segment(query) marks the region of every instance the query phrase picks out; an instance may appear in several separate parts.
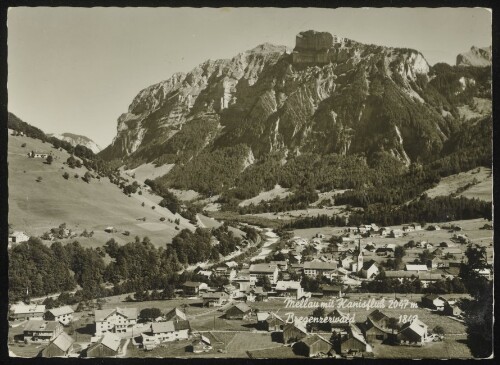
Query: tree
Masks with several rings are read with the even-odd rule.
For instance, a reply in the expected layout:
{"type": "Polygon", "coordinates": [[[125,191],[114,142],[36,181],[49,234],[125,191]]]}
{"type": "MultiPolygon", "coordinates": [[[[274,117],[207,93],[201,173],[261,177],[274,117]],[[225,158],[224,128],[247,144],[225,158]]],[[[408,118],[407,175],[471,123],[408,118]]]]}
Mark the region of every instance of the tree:
{"type": "Polygon", "coordinates": [[[264,275],[259,277],[256,283],[257,286],[259,286],[263,287],[263,290],[268,291],[272,288],[270,280],[267,276],[264,275]]]}
{"type": "Polygon", "coordinates": [[[68,180],[69,176],[69,174],[70,173],[66,172],[62,175],[64,179],[68,180]]]}
{"type": "Polygon", "coordinates": [[[401,259],[405,256],[406,252],[406,251],[403,246],[397,246],[395,249],[394,254],[394,258],[397,259],[401,259]]]}
{"type": "Polygon", "coordinates": [[[86,171],[84,175],[83,179],[85,182],[90,183],[92,176],[89,171],[86,171]]]}
{"type": "Polygon", "coordinates": [[[169,284],[167,284],[164,289],[162,293],[162,298],[165,299],[171,299],[175,297],[175,288],[173,285],[169,284]]]}
{"type": "Polygon", "coordinates": [[[426,249],[421,253],[420,252],[419,257],[420,263],[425,264],[427,264],[428,261],[433,259],[434,257],[434,255],[427,249],[426,249]]]}
{"type": "Polygon", "coordinates": [[[445,332],[444,328],[443,327],[438,325],[439,326],[435,326],[432,331],[433,333],[438,335],[440,336],[444,336],[445,332]]]}
{"type": "Polygon", "coordinates": [[[388,320],[387,324],[388,328],[392,329],[392,334],[394,334],[394,331],[398,329],[399,329],[399,320],[397,318],[391,317],[388,320]]]}
{"type": "Polygon", "coordinates": [[[145,321],[151,321],[161,316],[162,314],[161,310],[158,308],[146,308],[142,310],[141,309],[139,316],[139,318],[145,321]]]}
{"type": "Polygon", "coordinates": [[[53,160],[53,156],[52,155],[48,155],[46,159],[46,163],[48,164],[52,164],[53,160]]]}

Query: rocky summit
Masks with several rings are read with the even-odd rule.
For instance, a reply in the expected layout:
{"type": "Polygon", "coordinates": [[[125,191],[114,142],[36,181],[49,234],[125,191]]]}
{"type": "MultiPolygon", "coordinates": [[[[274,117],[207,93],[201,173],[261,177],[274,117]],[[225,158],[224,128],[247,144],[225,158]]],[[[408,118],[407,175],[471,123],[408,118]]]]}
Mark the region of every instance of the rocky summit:
{"type": "Polygon", "coordinates": [[[81,145],[88,148],[93,152],[97,154],[101,151],[101,147],[98,145],[91,139],[85,136],[75,134],[71,133],[64,133],[56,135],[48,134],[49,138],[52,136],[60,140],[65,141],[69,143],[74,147],[78,145],[81,145]]]}
{"type": "Polygon", "coordinates": [[[118,118],[117,134],[111,145],[101,152],[102,157],[108,159],[120,159],[135,165],[148,162],[182,164],[195,162],[202,154],[238,146],[243,150],[242,159],[244,166],[263,159],[271,153],[280,152],[288,158],[305,153],[351,155],[358,154],[368,156],[377,152],[387,153],[407,165],[414,160],[426,161],[439,154],[452,132],[460,123],[459,106],[469,104],[473,97],[490,98],[491,77],[488,70],[468,71],[444,64],[430,65],[418,50],[364,44],[328,33],[309,30],[298,34],[293,52],[282,46],[264,44],[228,59],[205,61],[186,74],[176,73],[166,80],[140,91],[126,112],[118,118]],[[459,79],[469,79],[465,86],[459,79]]]}
{"type": "Polygon", "coordinates": [[[469,66],[482,67],[491,66],[492,62],[492,50],[491,46],[487,47],[480,48],[472,46],[470,50],[466,53],[462,53],[457,56],[456,63],[457,66],[469,66]]]}

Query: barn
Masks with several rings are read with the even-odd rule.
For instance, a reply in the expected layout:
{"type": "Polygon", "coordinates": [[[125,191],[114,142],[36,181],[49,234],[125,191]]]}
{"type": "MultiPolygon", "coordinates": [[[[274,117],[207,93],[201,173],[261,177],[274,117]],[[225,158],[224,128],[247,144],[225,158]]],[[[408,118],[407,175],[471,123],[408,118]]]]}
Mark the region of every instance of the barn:
{"type": "Polygon", "coordinates": [[[307,331],[304,325],[298,322],[294,322],[296,323],[290,323],[286,324],[283,330],[283,339],[284,343],[289,343],[298,341],[303,338],[307,336],[307,331]]]}
{"type": "Polygon", "coordinates": [[[251,313],[252,309],[247,304],[243,303],[238,303],[232,306],[226,311],[225,316],[226,319],[240,319],[240,320],[248,318],[248,317],[251,313]]]}
{"type": "Polygon", "coordinates": [[[121,338],[117,335],[108,331],[99,341],[89,346],[85,352],[85,357],[110,357],[117,356],[120,350],[121,338]]]}
{"type": "Polygon", "coordinates": [[[367,352],[371,352],[372,350],[370,345],[366,341],[361,331],[358,327],[354,325],[350,325],[345,336],[341,337],[338,350],[342,354],[351,354],[367,352]]]}
{"type": "Polygon", "coordinates": [[[295,353],[308,357],[313,357],[324,356],[328,355],[332,353],[332,344],[324,338],[316,334],[307,337],[296,343],[293,347],[295,353]]]}
{"type": "Polygon", "coordinates": [[[41,351],[40,356],[48,358],[53,357],[63,357],[67,356],[72,350],[74,341],[66,332],[61,332],[56,338],[49,343],[47,347],[46,347],[41,351]]]}

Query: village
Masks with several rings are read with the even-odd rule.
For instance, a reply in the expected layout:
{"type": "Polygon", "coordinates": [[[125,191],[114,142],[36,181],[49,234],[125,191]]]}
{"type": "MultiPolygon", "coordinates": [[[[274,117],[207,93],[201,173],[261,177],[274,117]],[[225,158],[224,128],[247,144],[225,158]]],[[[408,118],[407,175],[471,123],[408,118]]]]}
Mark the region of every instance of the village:
{"type": "MultiPolygon", "coordinates": [[[[450,281],[457,276],[468,244],[486,244],[489,262],[492,249],[485,241],[491,241],[491,231],[485,240],[477,238],[479,233],[492,228],[484,219],[436,225],[414,224],[391,228],[379,227],[373,224],[357,227],[297,230],[289,237],[278,237],[271,229],[259,229],[265,243],[250,261],[234,259],[208,267],[202,265],[193,269],[198,281],[187,281],[175,289],[175,299],[136,302],[125,300],[125,295],[103,298],[101,305],[90,308],[68,306],[46,309],[41,300],[11,305],[10,312],[10,351],[17,356],[57,356],[80,357],[204,357],[301,357],[384,357],[389,353],[413,355],[415,349],[429,349],[429,357],[450,348],[454,348],[465,335],[460,299],[469,297],[464,293],[436,294],[430,289],[438,282],[450,281]],[[368,289],[381,278],[409,286],[418,283],[418,291],[394,289],[394,293],[373,293],[368,289]],[[223,277],[228,284],[212,288],[206,283],[210,277],[223,277]],[[385,303],[377,306],[356,305],[367,301],[385,303]],[[293,301],[307,304],[289,305],[293,301]],[[403,350],[394,352],[396,347],[403,350]]],[[[10,243],[19,243],[30,238],[22,232],[15,232],[9,237],[10,243]]],[[[466,357],[466,347],[449,356],[466,357]]],[[[488,269],[479,273],[491,281],[493,273],[488,269]]]]}

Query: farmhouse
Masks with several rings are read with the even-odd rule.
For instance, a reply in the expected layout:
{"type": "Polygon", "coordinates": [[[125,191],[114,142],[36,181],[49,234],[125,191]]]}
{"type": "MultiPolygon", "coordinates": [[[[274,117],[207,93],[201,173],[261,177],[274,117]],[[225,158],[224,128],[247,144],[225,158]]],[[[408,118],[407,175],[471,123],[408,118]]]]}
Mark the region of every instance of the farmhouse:
{"type": "Polygon", "coordinates": [[[11,234],[10,233],[8,238],[9,242],[15,243],[19,243],[26,242],[28,241],[30,237],[23,232],[19,231],[15,231],[15,232],[11,234]]]}
{"type": "Polygon", "coordinates": [[[256,279],[257,279],[264,276],[268,278],[271,283],[271,284],[275,284],[278,278],[278,267],[277,265],[265,264],[253,264],[250,266],[249,273],[250,271],[250,276],[256,279]]]}
{"type": "Polygon", "coordinates": [[[456,305],[452,305],[447,301],[444,306],[443,310],[443,314],[445,315],[452,316],[459,316],[462,314],[462,310],[456,305]]]}
{"type": "Polygon", "coordinates": [[[389,236],[393,238],[396,238],[403,237],[403,231],[400,229],[395,229],[391,230],[391,231],[389,236]]]}
{"type": "Polygon", "coordinates": [[[43,349],[40,354],[41,357],[49,358],[52,357],[66,357],[72,351],[74,339],[64,332],[61,332],[57,337],[50,342],[48,346],[43,349]]]}
{"type": "Polygon", "coordinates": [[[385,274],[387,278],[393,278],[398,279],[401,283],[405,279],[409,279],[414,280],[419,279],[422,283],[424,287],[427,287],[429,283],[431,283],[443,279],[443,275],[439,273],[421,272],[412,272],[401,270],[396,270],[392,271],[386,271],[385,274]]]}
{"type": "Polygon", "coordinates": [[[333,285],[323,284],[321,285],[320,286],[321,292],[326,296],[333,296],[340,297],[343,295],[342,292],[342,286],[338,285],[333,285]]]}
{"type": "Polygon", "coordinates": [[[350,327],[350,316],[342,312],[337,309],[335,309],[326,316],[333,318],[333,320],[331,323],[331,328],[334,329],[340,329],[344,328],[345,329],[350,327]]]}
{"type": "Polygon", "coordinates": [[[332,352],[332,344],[327,340],[321,336],[316,334],[307,337],[298,342],[294,346],[295,353],[308,357],[326,356],[332,352]]]}
{"type": "Polygon", "coordinates": [[[137,316],[138,318],[137,308],[116,308],[114,309],[95,310],[96,331],[95,335],[100,336],[108,332],[119,333],[125,333],[132,330],[137,323],[137,316]]]}
{"type": "Polygon", "coordinates": [[[293,323],[287,323],[284,328],[283,331],[283,340],[285,344],[298,341],[303,338],[307,336],[307,331],[305,327],[302,323],[296,321],[293,323]]]}
{"type": "Polygon", "coordinates": [[[251,315],[252,309],[247,304],[243,303],[237,303],[229,308],[225,313],[225,318],[228,319],[239,319],[241,320],[246,319],[251,315]]]}
{"type": "Polygon", "coordinates": [[[413,321],[407,322],[402,326],[397,336],[397,339],[400,344],[412,345],[423,346],[427,338],[427,325],[418,319],[414,319],[413,321]]]}
{"type": "Polygon", "coordinates": [[[92,344],[88,347],[84,353],[84,357],[110,357],[117,356],[120,350],[121,338],[117,335],[113,333],[108,332],[101,338],[96,343],[92,344]]]}
{"type": "Polygon", "coordinates": [[[229,296],[227,293],[223,292],[214,292],[212,293],[207,293],[202,296],[204,306],[215,307],[219,307],[223,305],[229,301],[229,296]]]}
{"type": "Polygon", "coordinates": [[[340,340],[338,349],[341,354],[345,355],[349,354],[353,354],[367,352],[371,352],[372,350],[371,346],[367,343],[360,329],[356,325],[352,324],[348,326],[347,334],[343,336],[339,333],[340,340]]]}
{"type": "Polygon", "coordinates": [[[208,290],[208,285],[205,283],[188,281],[183,284],[183,291],[185,295],[196,295],[200,293],[201,291],[205,291],[208,290]]]}
{"type": "Polygon", "coordinates": [[[391,332],[391,329],[388,328],[389,317],[384,314],[377,309],[372,312],[368,315],[367,320],[363,324],[361,328],[368,343],[374,342],[375,340],[382,341],[386,340],[391,332]]]}
{"type": "Polygon", "coordinates": [[[263,312],[257,312],[257,327],[262,330],[270,332],[275,332],[283,330],[285,325],[285,321],[275,313],[263,312]]]}
{"type": "Polygon", "coordinates": [[[23,303],[12,305],[11,310],[11,318],[14,320],[22,320],[37,319],[42,320],[44,316],[45,312],[45,305],[40,305],[34,304],[30,305],[26,305],[23,303]]]}
{"type": "Polygon", "coordinates": [[[159,342],[168,342],[176,340],[184,339],[188,339],[191,329],[189,321],[185,320],[181,321],[152,322],[150,332],[145,334],[155,338],[159,342]]]}
{"type": "Polygon", "coordinates": [[[109,226],[105,228],[104,231],[108,233],[116,233],[117,231],[117,229],[111,226],[109,226]]]}
{"type": "Polygon", "coordinates": [[[201,337],[194,340],[192,344],[192,352],[196,353],[207,352],[211,350],[212,350],[211,342],[210,339],[205,336],[201,335],[201,337]]]}
{"type": "Polygon", "coordinates": [[[317,261],[309,261],[304,263],[304,274],[310,277],[316,277],[319,275],[331,278],[332,274],[336,271],[337,267],[337,263],[332,263],[317,261]]]}
{"type": "Polygon", "coordinates": [[[73,315],[74,311],[70,306],[61,306],[63,307],[53,308],[49,310],[45,313],[45,318],[46,320],[57,321],[64,325],[68,325],[73,319],[73,315]]]}
{"type": "Polygon", "coordinates": [[[59,334],[63,332],[63,327],[59,322],[55,321],[33,320],[29,320],[26,325],[23,332],[25,342],[48,342],[56,338],[59,334]]]}
{"type": "Polygon", "coordinates": [[[187,319],[187,317],[185,313],[176,307],[173,309],[165,314],[165,320],[168,321],[172,321],[176,322],[181,321],[186,321],[187,319]]]}
{"type": "Polygon", "coordinates": [[[32,151],[27,155],[31,158],[46,158],[51,154],[44,152],[32,151]]]}
{"type": "Polygon", "coordinates": [[[298,299],[302,298],[304,293],[300,281],[278,281],[275,286],[275,290],[278,296],[283,297],[294,297],[298,299]]]}
{"type": "Polygon", "coordinates": [[[425,307],[436,310],[440,310],[440,311],[444,310],[445,303],[448,302],[443,298],[435,294],[429,294],[422,297],[422,305],[425,307]]]}
{"type": "Polygon", "coordinates": [[[218,266],[214,271],[217,276],[228,278],[230,281],[234,279],[235,278],[237,273],[235,269],[229,268],[226,266],[218,266]]]}

